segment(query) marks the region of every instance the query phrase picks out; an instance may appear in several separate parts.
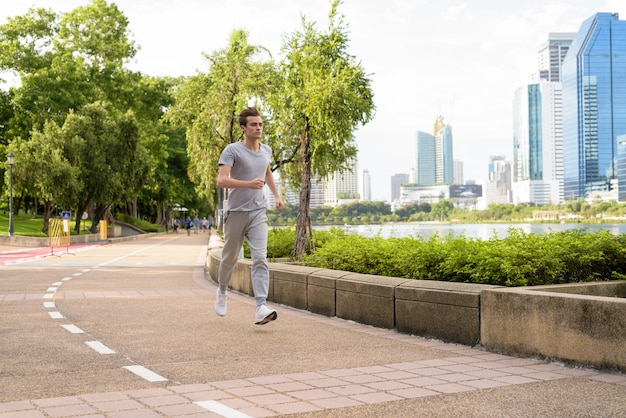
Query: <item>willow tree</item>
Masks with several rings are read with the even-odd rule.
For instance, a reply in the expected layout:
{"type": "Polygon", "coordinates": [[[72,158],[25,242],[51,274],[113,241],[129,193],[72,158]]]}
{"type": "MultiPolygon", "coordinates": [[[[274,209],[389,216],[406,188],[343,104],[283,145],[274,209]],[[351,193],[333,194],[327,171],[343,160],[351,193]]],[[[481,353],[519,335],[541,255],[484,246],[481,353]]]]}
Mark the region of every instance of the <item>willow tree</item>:
{"type": "Polygon", "coordinates": [[[187,78],[174,90],[175,104],[168,110],[167,117],[173,124],[186,130],[187,150],[190,161],[188,170],[191,180],[196,184],[197,193],[214,201],[216,195],[217,165],[220,153],[225,146],[241,139],[241,130],[238,123],[238,114],[244,108],[252,104],[262,107],[265,90],[276,81],[273,61],[265,48],[248,44],[248,33],[243,30],[234,30],[230,36],[229,45],[225,48],[205,56],[209,62],[208,73],[201,73],[187,78]]]}
{"type": "Polygon", "coordinates": [[[348,41],[347,26],[337,10],[342,1],[333,0],[329,17],[329,25],[326,31],[319,31],[314,24],[302,17],[302,29],[285,38],[282,49],[284,59],[281,64],[282,76],[282,89],[272,100],[272,105],[276,136],[282,140],[284,146],[281,152],[284,164],[281,173],[287,180],[292,188],[300,188],[296,236],[292,251],[292,258],[297,259],[304,255],[308,246],[314,248],[310,211],[311,183],[312,175],[324,178],[337,171],[346,171],[350,169],[350,163],[356,158],[358,149],[354,137],[354,131],[372,118],[375,109],[370,80],[363,67],[348,51],[348,41]]]}

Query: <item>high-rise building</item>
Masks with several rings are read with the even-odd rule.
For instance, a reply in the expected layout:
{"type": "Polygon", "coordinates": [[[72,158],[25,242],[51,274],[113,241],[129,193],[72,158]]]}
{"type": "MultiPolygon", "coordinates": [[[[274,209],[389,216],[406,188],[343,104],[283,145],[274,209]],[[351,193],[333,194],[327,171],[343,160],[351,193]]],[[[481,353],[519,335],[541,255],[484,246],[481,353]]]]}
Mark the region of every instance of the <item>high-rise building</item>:
{"type": "Polygon", "coordinates": [[[324,200],[323,183],[320,177],[314,175],[311,179],[311,190],[310,207],[318,207],[324,205],[324,200]]]}
{"type": "Polygon", "coordinates": [[[324,204],[330,206],[336,206],[353,201],[359,200],[358,183],[358,173],[357,161],[355,158],[351,163],[351,168],[342,172],[336,172],[328,176],[323,183],[324,199],[324,204]]]}
{"type": "Polygon", "coordinates": [[[401,196],[401,187],[410,183],[408,174],[394,174],[391,178],[391,203],[399,200],[401,196]]]}
{"type": "Polygon", "coordinates": [[[506,160],[504,155],[500,155],[496,156],[490,156],[489,173],[488,179],[485,183],[485,190],[483,190],[483,196],[484,204],[487,206],[492,203],[511,203],[511,182],[512,175],[511,162],[506,160]]]}
{"type": "Polygon", "coordinates": [[[417,175],[416,170],[415,168],[411,168],[409,173],[408,182],[410,184],[416,184],[417,182],[417,175]]]}
{"type": "Polygon", "coordinates": [[[534,83],[523,86],[517,89],[514,96],[513,113],[513,142],[514,147],[512,177],[513,203],[531,203],[539,204],[556,203],[563,201],[563,175],[562,160],[563,150],[562,127],[562,89],[560,79],[562,62],[575,35],[571,33],[550,33],[548,41],[539,47],[539,68],[534,83]]]}
{"type": "Polygon", "coordinates": [[[513,197],[514,203],[526,203],[530,202],[538,204],[557,203],[563,201],[563,180],[562,157],[563,153],[562,136],[562,106],[561,83],[543,81],[521,87],[515,92],[514,107],[514,120],[513,197]]]}
{"type": "Polygon", "coordinates": [[[433,134],[421,131],[416,132],[416,183],[423,186],[434,185],[450,185],[453,181],[453,142],[451,126],[444,123],[443,117],[439,116],[434,123],[434,130],[433,134]]]}
{"type": "Polygon", "coordinates": [[[362,174],[362,189],[361,200],[364,201],[370,201],[372,200],[371,193],[371,176],[369,170],[364,170],[362,174]]]}
{"type": "Polygon", "coordinates": [[[464,176],[463,167],[464,169],[463,161],[459,160],[454,160],[453,165],[454,165],[453,170],[453,184],[460,185],[464,184],[464,176]]]}
{"type": "MultiPolygon", "coordinates": [[[[275,174],[277,188],[284,202],[293,206],[298,206],[300,201],[299,190],[294,190],[289,184],[288,180],[281,178],[279,173],[277,171],[275,174]]],[[[324,196],[322,188],[322,183],[319,176],[311,176],[311,190],[309,207],[316,207],[324,205],[324,196]]],[[[267,188],[266,193],[268,197],[268,208],[275,208],[275,199],[272,193],[269,192],[269,188],[267,188]]]]}
{"type": "Polygon", "coordinates": [[[542,80],[552,82],[561,82],[561,73],[562,63],[576,34],[577,33],[549,33],[547,41],[540,45],[538,55],[538,66],[537,81],[542,80]]]}
{"type": "Polygon", "coordinates": [[[583,22],[571,45],[562,67],[563,99],[563,159],[565,199],[588,198],[617,199],[618,193],[617,186],[622,188],[626,185],[617,183],[621,155],[618,151],[619,138],[626,134],[626,21],[619,20],[618,13],[598,13],[583,22]]]}

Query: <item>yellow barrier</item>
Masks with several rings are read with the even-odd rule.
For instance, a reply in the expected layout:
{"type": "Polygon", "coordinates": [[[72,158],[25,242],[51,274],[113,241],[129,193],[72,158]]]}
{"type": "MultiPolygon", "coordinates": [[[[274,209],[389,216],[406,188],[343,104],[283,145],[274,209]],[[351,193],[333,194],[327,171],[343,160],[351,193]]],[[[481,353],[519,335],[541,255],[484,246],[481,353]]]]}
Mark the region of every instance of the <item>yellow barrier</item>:
{"type": "Polygon", "coordinates": [[[101,220],[99,224],[99,236],[100,240],[107,240],[108,237],[107,232],[107,221],[105,220],[101,220]]]}
{"type": "Polygon", "coordinates": [[[49,231],[49,235],[50,247],[61,246],[70,246],[70,227],[69,220],[65,219],[50,219],[49,231]]]}

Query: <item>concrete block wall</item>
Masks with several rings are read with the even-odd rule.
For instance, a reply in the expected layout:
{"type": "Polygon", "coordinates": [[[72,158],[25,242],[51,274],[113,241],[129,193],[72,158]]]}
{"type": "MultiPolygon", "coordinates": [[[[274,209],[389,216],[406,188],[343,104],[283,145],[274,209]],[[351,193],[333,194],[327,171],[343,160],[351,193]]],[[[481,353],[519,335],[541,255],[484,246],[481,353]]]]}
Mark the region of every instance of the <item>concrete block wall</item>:
{"type": "MultiPolygon", "coordinates": [[[[292,306],[296,308],[331,317],[336,317],[382,328],[395,329],[404,333],[432,337],[445,341],[473,345],[479,342],[480,291],[494,286],[412,280],[352,273],[343,271],[329,270],[284,263],[270,263],[270,288],[268,298],[270,302],[292,306]]],[[[251,260],[241,259],[237,264],[230,285],[230,289],[253,296],[250,277],[251,260]]],[[[207,276],[216,283],[221,257],[221,248],[217,247],[209,251],[206,269],[207,276]]]]}
{"type": "Polygon", "coordinates": [[[395,294],[396,288],[407,281],[406,279],[350,273],[343,277],[336,280],[335,302],[336,315],[337,317],[381,328],[395,329],[395,294]]]}
{"type": "Polygon", "coordinates": [[[480,295],[483,290],[497,288],[496,286],[463,283],[409,280],[396,290],[396,327],[399,332],[424,336],[434,337],[448,341],[453,341],[468,345],[474,345],[480,343],[480,295]]]}
{"type": "MultiPolygon", "coordinates": [[[[537,356],[568,361],[600,368],[621,370],[626,373],[626,300],[623,296],[611,297],[569,293],[573,289],[573,285],[563,285],[563,293],[557,285],[525,288],[495,289],[483,292],[481,306],[481,344],[500,352],[528,356],[537,356]]],[[[601,293],[600,288],[605,284],[609,288],[626,287],[626,281],[610,283],[589,283],[586,287],[593,293],[601,293]]]]}
{"type": "MultiPolygon", "coordinates": [[[[514,355],[557,359],[594,367],[626,371],[626,281],[621,281],[515,288],[465,283],[422,281],[358,274],[342,271],[321,269],[286,263],[270,263],[270,284],[269,301],[327,316],[347,319],[381,328],[394,329],[401,333],[416,335],[473,346],[479,344],[488,350],[514,355]]],[[[243,259],[239,261],[231,282],[231,289],[253,296],[250,280],[250,260],[243,259]]],[[[222,248],[210,245],[206,268],[207,278],[217,281],[222,248]]]]}

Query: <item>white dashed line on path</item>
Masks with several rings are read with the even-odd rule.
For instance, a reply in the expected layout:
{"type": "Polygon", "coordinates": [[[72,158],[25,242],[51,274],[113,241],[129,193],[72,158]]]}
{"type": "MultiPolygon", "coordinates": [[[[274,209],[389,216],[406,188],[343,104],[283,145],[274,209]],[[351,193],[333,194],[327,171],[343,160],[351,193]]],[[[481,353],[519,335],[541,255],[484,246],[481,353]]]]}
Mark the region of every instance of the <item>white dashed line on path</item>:
{"type": "Polygon", "coordinates": [[[123,368],[128,370],[137,375],[148,381],[153,382],[161,382],[169,380],[144,367],[139,365],[135,365],[131,366],[123,366],[123,368]]]}
{"type": "Polygon", "coordinates": [[[225,418],[251,418],[250,416],[242,413],[218,402],[213,400],[205,401],[194,402],[198,405],[225,418]]]}
{"type": "Polygon", "coordinates": [[[78,327],[74,325],[70,324],[66,325],[60,325],[64,328],[71,333],[76,334],[84,333],[84,331],[78,327]]]}
{"type": "Polygon", "coordinates": [[[115,351],[105,346],[105,345],[98,341],[88,341],[84,343],[88,345],[88,346],[100,354],[115,354],[115,351]]]}

